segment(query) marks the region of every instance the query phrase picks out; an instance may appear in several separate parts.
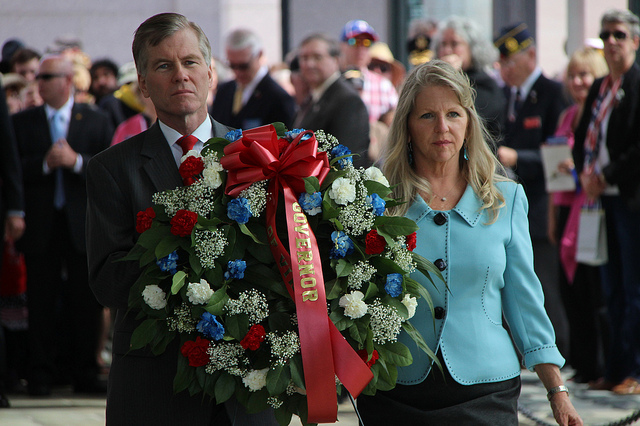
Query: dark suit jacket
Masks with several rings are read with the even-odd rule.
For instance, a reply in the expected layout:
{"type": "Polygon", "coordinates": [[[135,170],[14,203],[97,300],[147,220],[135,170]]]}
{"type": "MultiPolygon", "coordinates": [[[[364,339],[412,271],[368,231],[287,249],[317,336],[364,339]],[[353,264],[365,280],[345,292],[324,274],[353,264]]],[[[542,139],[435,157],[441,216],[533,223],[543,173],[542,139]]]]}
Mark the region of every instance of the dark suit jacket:
{"type": "MultiPolygon", "coordinates": [[[[607,128],[606,143],[610,158],[610,162],[603,170],[606,181],[619,186],[621,196],[628,206],[634,209],[640,209],[640,67],[635,63],[624,76],[621,88],[624,96],[612,111],[607,128]]],[[[597,79],[591,88],[585,104],[585,111],[575,132],[575,143],[573,149],[573,155],[577,172],[582,172],[584,165],[584,142],[591,117],[591,109],[604,79],[597,79]]]]}
{"type": "MultiPolygon", "coordinates": [[[[22,211],[24,207],[22,177],[15,136],[10,118],[4,89],[0,87],[0,196],[0,217],[4,217],[4,213],[8,210],[22,211]]],[[[0,235],[4,235],[4,223],[1,228],[0,235]]]]}
{"type": "MultiPolygon", "coordinates": [[[[529,203],[529,219],[532,238],[547,238],[547,212],[548,198],[545,187],[544,173],[542,165],[540,146],[554,133],[561,113],[567,105],[562,90],[562,85],[541,75],[533,85],[518,114],[514,123],[506,122],[505,136],[502,145],[513,148],[518,152],[518,159],[515,173],[524,187],[529,203]]],[[[510,88],[505,88],[506,99],[510,98],[510,88]]]]}
{"type": "Polygon", "coordinates": [[[490,134],[497,139],[500,137],[504,130],[506,115],[506,99],[504,94],[494,79],[484,71],[479,71],[471,69],[466,72],[470,80],[472,87],[476,90],[475,106],[479,115],[483,119],[490,134]]]}
{"type": "MultiPolygon", "coordinates": [[[[146,131],[110,148],[92,159],[87,171],[88,206],[87,213],[87,232],[90,285],[99,302],[116,310],[113,348],[114,360],[111,368],[107,404],[107,425],[136,425],[141,424],[210,426],[214,408],[208,398],[191,397],[185,392],[174,395],[172,385],[176,370],[176,354],[179,350],[177,341],[173,342],[161,356],[155,356],[144,350],[128,352],[131,334],[138,324],[135,312],[127,312],[129,290],[140,274],[138,262],[118,262],[135,244],[138,235],[135,229],[137,213],[151,206],[153,193],[182,186],[182,180],[169,146],[157,122],[146,131]]],[[[222,137],[231,129],[213,121],[213,136],[222,137]]]]}
{"type": "Polygon", "coordinates": [[[232,112],[233,100],[237,85],[235,80],[219,85],[211,110],[211,114],[214,120],[234,128],[239,128],[244,130],[276,122],[282,122],[290,129],[295,115],[295,101],[286,91],[267,74],[258,84],[248,101],[236,116],[232,112]]]}
{"type": "MultiPolygon", "coordinates": [[[[13,115],[13,121],[23,173],[25,200],[26,228],[24,236],[18,241],[20,249],[27,253],[37,253],[46,249],[47,245],[46,235],[51,235],[54,217],[54,197],[56,177],[55,171],[45,176],[43,169],[44,156],[53,144],[44,106],[39,106],[13,115]]],[[[71,240],[75,248],[80,252],[86,252],[85,234],[86,198],[86,168],[89,161],[96,154],[109,147],[113,133],[113,129],[106,115],[95,107],[87,104],[74,103],[66,141],[83,159],[83,165],[80,174],[68,169],[63,169],[64,187],[66,202],[65,208],[71,240]]]]}
{"type": "Polygon", "coordinates": [[[346,146],[355,154],[360,154],[353,157],[354,166],[367,166],[371,164],[367,154],[369,143],[369,121],[367,109],[360,96],[341,76],[325,92],[320,99],[306,110],[301,110],[302,118],[300,122],[300,127],[309,130],[322,130],[336,137],[342,145],[346,146]]]}

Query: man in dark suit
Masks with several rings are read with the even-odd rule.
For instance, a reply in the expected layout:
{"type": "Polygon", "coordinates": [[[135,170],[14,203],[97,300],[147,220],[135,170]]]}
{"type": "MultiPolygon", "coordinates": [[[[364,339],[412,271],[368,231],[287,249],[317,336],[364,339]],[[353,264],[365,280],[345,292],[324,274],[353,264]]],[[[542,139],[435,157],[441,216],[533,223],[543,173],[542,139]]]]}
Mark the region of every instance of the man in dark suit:
{"type": "MultiPolygon", "coordinates": [[[[24,216],[24,206],[22,182],[22,178],[16,144],[7,106],[4,89],[0,88],[0,212],[0,224],[5,223],[4,227],[0,228],[0,241],[7,239],[14,241],[18,240],[22,235],[25,227],[24,216]]],[[[9,401],[5,395],[8,377],[8,350],[3,327],[0,325],[0,408],[6,408],[10,406],[9,401]]]]}
{"type": "Polygon", "coordinates": [[[630,11],[610,9],[602,16],[600,37],[604,45],[604,55],[611,74],[594,82],[585,101],[585,109],[575,133],[575,143],[573,149],[574,162],[585,194],[589,200],[600,200],[605,211],[607,237],[608,261],[601,269],[602,286],[607,305],[610,326],[608,348],[605,360],[605,377],[601,380],[590,384],[591,389],[610,390],[618,394],[640,394],[640,166],[640,68],[636,62],[636,53],[640,45],[640,19],[630,11]]]}
{"type": "Polygon", "coordinates": [[[174,340],[160,356],[154,356],[147,350],[129,351],[131,336],[137,325],[136,312],[128,312],[129,291],[141,272],[138,262],[118,261],[135,245],[138,234],[135,229],[137,213],[151,206],[153,193],[182,186],[178,165],[183,154],[179,139],[188,135],[198,138],[193,149],[199,150],[210,137],[223,137],[231,129],[213,120],[207,113],[207,95],[213,83],[210,43],[199,26],[179,14],[163,13],[152,17],[140,25],[134,36],[133,51],[141,93],[152,100],[159,120],[148,130],[125,141],[94,157],[87,170],[88,192],[87,234],[91,288],[100,302],[116,311],[112,362],[108,384],[106,425],[191,425],[195,426],[228,425],[230,416],[236,425],[277,425],[272,411],[249,415],[232,403],[217,405],[206,396],[192,396],[186,391],[173,395],[173,382],[176,372],[180,341],[174,340]]]}
{"type": "Polygon", "coordinates": [[[513,177],[523,184],[529,203],[529,222],[534,251],[535,269],[542,283],[545,294],[545,305],[556,330],[558,346],[566,355],[568,334],[566,315],[560,299],[557,280],[559,264],[557,250],[547,238],[547,219],[548,195],[546,191],[540,146],[554,133],[561,113],[566,106],[561,84],[545,77],[537,63],[537,53],[534,41],[524,22],[501,29],[500,37],[494,41],[500,52],[501,75],[506,85],[505,89],[507,121],[503,140],[498,148],[498,157],[502,164],[515,173],[513,177]]]}
{"type": "Polygon", "coordinates": [[[340,47],[337,41],[321,34],[313,34],[301,42],[299,49],[299,59],[302,76],[311,89],[311,97],[298,113],[294,126],[312,130],[322,130],[334,136],[354,153],[353,161],[355,166],[367,166],[371,164],[367,154],[369,143],[369,118],[366,106],[355,89],[340,76],[339,65],[340,47]]]}
{"type": "Polygon", "coordinates": [[[239,29],[230,33],[226,41],[226,54],[229,64],[235,76],[234,80],[219,85],[211,110],[211,114],[214,119],[229,126],[243,129],[247,129],[260,126],[274,122],[283,122],[289,129],[293,122],[295,111],[295,100],[269,75],[267,66],[262,63],[263,55],[262,44],[257,34],[249,30],[239,29]]]}
{"type": "Polygon", "coordinates": [[[46,105],[22,111],[12,117],[23,171],[25,199],[26,231],[18,246],[25,255],[28,279],[27,288],[29,316],[29,392],[33,395],[49,395],[54,380],[63,378],[54,375],[67,375],[66,371],[55,371],[57,367],[68,367],[76,392],[95,392],[106,389],[98,383],[97,347],[102,309],[89,289],[85,239],[86,191],[85,171],[90,158],[109,146],[113,131],[107,117],[92,106],[73,102],[73,68],[71,62],[60,55],[43,58],[38,71],[39,92],[46,105]],[[59,355],[67,358],[64,366],[55,361],[56,349],[59,355]],[[56,323],[58,313],[62,322],[56,323]]]}

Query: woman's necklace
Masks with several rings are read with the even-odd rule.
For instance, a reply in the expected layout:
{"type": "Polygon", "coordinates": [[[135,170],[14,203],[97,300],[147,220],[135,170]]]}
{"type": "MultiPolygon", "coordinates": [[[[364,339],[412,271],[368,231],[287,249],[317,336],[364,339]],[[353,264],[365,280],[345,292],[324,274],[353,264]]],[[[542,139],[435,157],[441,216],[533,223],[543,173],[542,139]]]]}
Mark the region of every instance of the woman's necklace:
{"type": "Polygon", "coordinates": [[[447,198],[451,193],[458,185],[462,177],[462,175],[460,175],[458,179],[454,184],[444,196],[439,196],[434,190],[434,195],[435,195],[440,198],[440,199],[442,202],[446,202],[447,200],[447,198]]]}

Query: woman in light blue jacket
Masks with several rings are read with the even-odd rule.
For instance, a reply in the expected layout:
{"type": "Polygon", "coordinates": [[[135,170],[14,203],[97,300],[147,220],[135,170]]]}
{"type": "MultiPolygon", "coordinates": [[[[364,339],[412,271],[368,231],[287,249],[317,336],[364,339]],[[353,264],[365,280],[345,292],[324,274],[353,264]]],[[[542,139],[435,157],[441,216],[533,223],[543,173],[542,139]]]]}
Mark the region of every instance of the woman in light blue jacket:
{"type": "Polygon", "coordinates": [[[428,289],[434,304],[433,314],[427,303],[420,303],[411,321],[437,355],[443,371],[405,335],[400,338],[412,349],[413,365],[399,369],[396,389],[372,397],[362,396],[357,400],[365,425],[412,424],[462,425],[517,425],[517,401],[520,391],[520,363],[517,348],[526,367],[536,372],[547,389],[554,416],[559,425],[581,425],[582,421],[570,401],[559,371],[564,361],[555,344],[555,333],[544,309],[542,288],[533,270],[533,256],[527,217],[528,203],[522,187],[500,175],[499,164],[486,143],[489,137],[474,107],[473,92],[466,77],[446,63],[435,60],[414,69],[405,82],[390,132],[385,170],[396,196],[408,202],[395,208],[395,214],[408,216],[419,225],[416,252],[433,262],[441,270],[445,283],[435,280],[435,286],[418,273],[412,276],[428,289]],[[504,317],[511,332],[511,337],[503,322],[504,317]]]}

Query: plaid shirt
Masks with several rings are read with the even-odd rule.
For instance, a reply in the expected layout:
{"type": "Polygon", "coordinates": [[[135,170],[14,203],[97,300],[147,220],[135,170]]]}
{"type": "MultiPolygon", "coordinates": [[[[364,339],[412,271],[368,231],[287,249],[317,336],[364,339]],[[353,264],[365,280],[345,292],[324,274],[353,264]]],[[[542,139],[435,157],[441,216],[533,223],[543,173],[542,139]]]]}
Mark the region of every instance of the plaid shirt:
{"type": "Polygon", "coordinates": [[[365,68],[362,72],[364,79],[364,84],[361,97],[367,108],[369,115],[369,120],[373,122],[378,120],[385,113],[396,108],[398,100],[398,95],[396,90],[392,83],[386,78],[365,68]]]}

